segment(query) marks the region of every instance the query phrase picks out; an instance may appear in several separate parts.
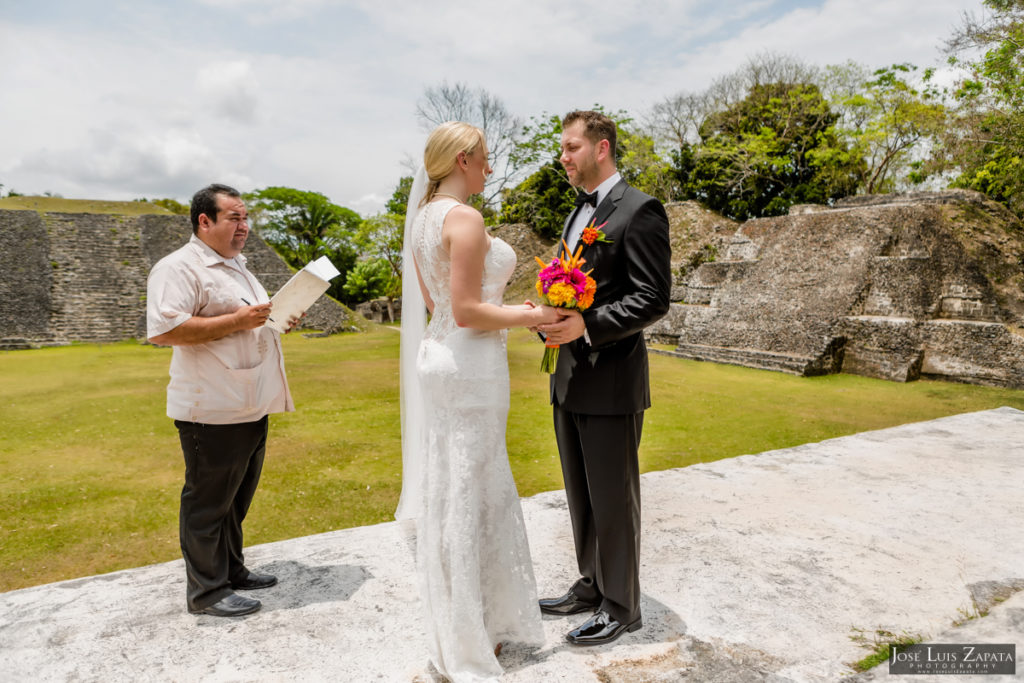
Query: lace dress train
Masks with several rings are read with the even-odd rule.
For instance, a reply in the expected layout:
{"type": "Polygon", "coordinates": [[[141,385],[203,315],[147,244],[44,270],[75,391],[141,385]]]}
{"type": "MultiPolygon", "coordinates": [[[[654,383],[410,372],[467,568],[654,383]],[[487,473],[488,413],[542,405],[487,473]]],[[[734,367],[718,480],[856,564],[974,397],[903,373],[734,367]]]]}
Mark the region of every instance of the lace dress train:
{"type": "MultiPolygon", "coordinates": [[[[508,461],[505,442],[509,386],[505,332],[464,329],[454,324],[449,290],[450,262],[441,245],[441,226],[454,201],[428,203],[413,224],[412,245],[422,277],[434,303],[434,312],[419,350],[416,365],[422,393],[425,427],[421,474],[422,508],[417,520],[417,570],[427,626],[427,638],[433,665],[455,683],[489,680],[503,674],[493,650],[499,641],[541,645],[543,636],[534,575],[520,503],[508,461]]],[[[515,265],[515,252],[500,239],[493,239],[486,256],[481,299],[500,305],[504,287],[515,265]]]]}

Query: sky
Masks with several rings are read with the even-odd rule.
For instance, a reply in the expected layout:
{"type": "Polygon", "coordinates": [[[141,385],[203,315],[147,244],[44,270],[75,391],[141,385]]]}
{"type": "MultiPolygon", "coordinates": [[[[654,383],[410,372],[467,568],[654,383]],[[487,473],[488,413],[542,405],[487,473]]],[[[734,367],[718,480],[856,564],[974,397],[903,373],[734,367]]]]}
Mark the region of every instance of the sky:
{"type": "Polygon", "coordinates": [[[762,52],[785,54],[819,66],[855,61],[873,68],[907,61],[922,67],[942,65],[942,46],[967,12],[980,12],[981,0],[597,0],[571,3],[540,0],[457,2],[443,0],[0,0],[0,182],[3,191],[96,199],[174,198],[183,201],[209,182],[224,182],[246,191],[277,185],[317,191],[365,216],[380,211],[411,162],[421,157],[426,133],[414,114],[426,88],[446,82],[485,88],[522,119],[600,105],[641,118],[658,101],[683,91],[698,92],[762,52]]]}

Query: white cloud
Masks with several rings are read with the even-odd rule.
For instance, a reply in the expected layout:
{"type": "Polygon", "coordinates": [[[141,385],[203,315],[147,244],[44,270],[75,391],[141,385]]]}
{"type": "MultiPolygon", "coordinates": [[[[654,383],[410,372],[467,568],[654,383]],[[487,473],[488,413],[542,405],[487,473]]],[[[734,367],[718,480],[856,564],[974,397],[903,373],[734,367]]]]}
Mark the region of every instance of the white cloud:
{"type": "Polygon", "coordinates": [[[514,3],[398,3],[367,0],[201,0],[169,6],[143,3],[132,8],[72,12],[75,22],[37,14],[19,24],[17,11],[0,20],[4,105],[0,110],[0,183],[18,190],[100,198],[170,196],[183,199],[208,181],[230,182],[244,191],[273,184],[320,191],[364,214],[380,209],[405,170],[403,161],[420,155],[425,135],[415,120],[415,106],[425,87],[447,79],[485,87],[523,117],[600,104],[641,116],[652,103],[681,90],[699,91],[761,50],[784,52],[821,65],[854,59],[875,67],[908,60],[924,67],[938,60],[940,45],[972,0],[754,0],[594,0],[584,5],[525,0],[514,3]]]}
{"type": "Polygon", "coordinates": [[[206,65],[199,69],[196,80],[202,101],[210,105],[231,121],[239,123],[251,123],[255,120],[257,107],[259,86],[249,63],[243,60],[237,60],[206,65]]]}

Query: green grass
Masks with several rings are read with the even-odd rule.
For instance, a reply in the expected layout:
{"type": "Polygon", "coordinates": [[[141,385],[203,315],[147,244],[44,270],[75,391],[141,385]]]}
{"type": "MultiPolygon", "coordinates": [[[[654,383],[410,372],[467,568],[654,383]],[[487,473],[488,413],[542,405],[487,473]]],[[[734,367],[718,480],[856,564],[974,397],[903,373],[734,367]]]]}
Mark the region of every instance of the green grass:
{"type": "Polygon", "coordinates": [[[853,628],[854,635],[849,636],[852,640],[872,652],[869,655],[850,665],[854,670],[860,672],[865,672],[889,660],[892,647],[902,648],[923,642],[924,638],[921,634],[904,632],[898,635],[885,629],[879,628],[873,631],[869,638],[867,633],[864,629],[853,628]]]}
{"type": "Polygon", "coordinates": [[[114,214],[126,216],[153,214],[171,214],[172,212],[161,206],[149,202],[135,201],[123,201],[80,199],[69,199],[58,197],[36,196],[15,196],[0,198],[0,209],[15,210],[32,210],[41,212],[114,214]]]}
{"type": "MultiPolygon", "coordinates": [[[[170,350],[128,343],[0,352],[0,568],[0,591],[178,558],[177,513],[183,466],[175,429],[163,410],[170,350]]],[[[263,477],[246,524],[246,543],[255,544],[391,519],[401,486],[397,367],[399,336],[395,328],[376,327],[373,332],[307,339],[295,334],[285,338],[286,360],[297,413],[273,416],[263,477]]],[[[1024,392],[926,381],[898,384],[846,375],[806,378],[652,355],[653,407],[646,415],[641,460],[643,471],[677,467],[953,414],[1008,405],[1024,410],[1024,392]]],[[[547,397],[547,378],[538,371],[541,349],[534,336],[519,331],[509,336],[513,396],[508,428],[509,457],[522,496],[562,487],[547,397]]]]}

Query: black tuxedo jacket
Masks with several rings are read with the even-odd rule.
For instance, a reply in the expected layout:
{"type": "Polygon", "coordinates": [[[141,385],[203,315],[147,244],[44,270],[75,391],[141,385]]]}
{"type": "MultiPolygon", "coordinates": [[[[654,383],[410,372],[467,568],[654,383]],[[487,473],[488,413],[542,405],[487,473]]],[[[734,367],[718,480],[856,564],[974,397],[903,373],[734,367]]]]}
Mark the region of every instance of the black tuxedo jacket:
{"type": "MultiPolygon", "coordinates": [[[[617,415],[641,412],[650,406],[649,372],[643,329],[668,312],[671,282],[669,229],[665,209],[658,200],[620,181],[596,209],[593,222],[598,226],[608,221],[602,230],[610,243],[595,242],[583,247],[584,270],[591,269],[597,286],[594,303],[583,315],[590,344],[583,337],[561,347],[556,372],[551,375],[550,392],[552,404],[572,412],[595,415],[617,415]]],[[[569,216],[563,234],[569,228],[569,216]]]]}

